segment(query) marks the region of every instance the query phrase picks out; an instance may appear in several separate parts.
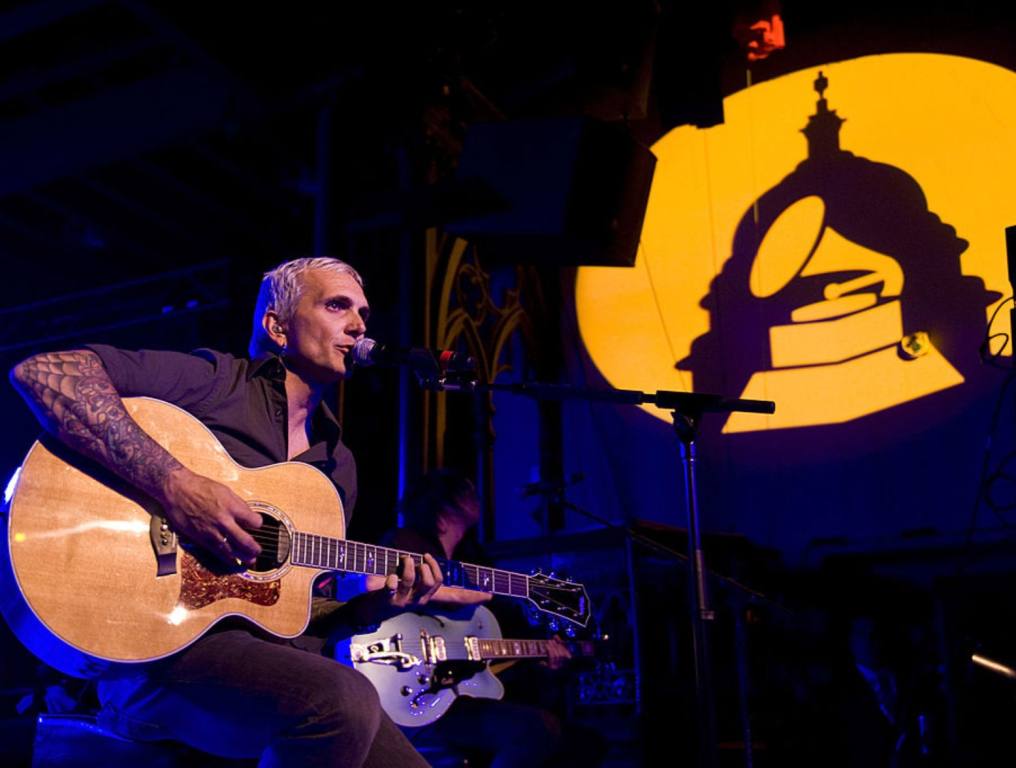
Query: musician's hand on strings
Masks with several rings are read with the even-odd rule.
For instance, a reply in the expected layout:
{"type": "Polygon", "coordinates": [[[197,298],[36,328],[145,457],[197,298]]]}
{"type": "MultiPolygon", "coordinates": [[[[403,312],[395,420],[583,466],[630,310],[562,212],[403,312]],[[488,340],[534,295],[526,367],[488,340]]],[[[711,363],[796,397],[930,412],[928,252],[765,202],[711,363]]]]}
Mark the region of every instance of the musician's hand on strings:
{"type": "Polygon", "coordinates": [[[546,663],[549,668],[553,670],[560,670],[572,657],[571,652],[559,635],[555,635],[548,639],[546,646],[547,652],[547,658],[546,663]]]}
{"type": "Polygon", "coordinates": [[[422,605],[427,603],[442,585],[443,575],[439,566],[432,555],[426,553],[418,567],[412,558],[406,555],[401,556],[398,571],[386,577],[384,586],[387,591],[388,605],[393,608],[405,608],[415,605],[422,605]]]}
{"type": "MultiPolygon", "coordinates": [[[[429,602],[445,604],[453,608],[465,605],[473,605],[488,602],[494,597],[493,593],[480,591],[459,587],[439,586],[429,598],[429,602]]],[[[370,591],[387,591],[385,577],[372,575],[366,577],[366,588],[370,591]]]]}
{"type": "Polygon", "coordinates": [[[475,605],[481,603],[488,602],[494,597],[493,593],[480,591],[459,587],[441,587],[431,598],[431,602],[443,603],[455,607],[465,605],[475,605]]]}
{"type": "Polygon", "coordinates": [[[167,477],[161,502],[166,516],[174,532],[206,550],[224,563],[232,566],[253,564],[261,549],[248,530],[261,527],[261,517],[230,489],[223,484],[184,468],[178,468],[167,477]]]}

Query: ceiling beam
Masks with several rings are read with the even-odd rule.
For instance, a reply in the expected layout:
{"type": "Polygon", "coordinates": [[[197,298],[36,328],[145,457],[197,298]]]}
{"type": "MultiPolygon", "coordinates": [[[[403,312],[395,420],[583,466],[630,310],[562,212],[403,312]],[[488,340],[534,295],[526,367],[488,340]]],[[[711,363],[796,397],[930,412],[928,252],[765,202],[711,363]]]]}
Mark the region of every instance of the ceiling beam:
{"type": "Polygon", "coordinates": [[[108,0],[46,0],[18,6],[0,15],[0,43],[13,39],[85,11],[93,7],[104,4],[108,0]]]}
{"type": "Polygon", "coordinates": [[[140,38],[116,47],[108,48],[94,54],[61,63],[49,69],[41,71],[35,70],[9,78],[0,84],[0,102],[39,91],[54,84],[91,77],[110,67],[151,50],[160,42],[154,38],[140,38]]]}
{"type": "Polygon", "coordinates": [[[245,110],[237,101],[235,93],[222,81],[199,69],[178,69],[121,87],[107,89],[95,95],[36,112],[24,118],[0,124],[0,165],[5,171],[0,177],[0,197],[24,191],[70,175],[77,175],[113,162],[134,157],[185,140],[194,139],[216,129],[227,117],[234,119],[254,111],[249,104],[245,110]]]}

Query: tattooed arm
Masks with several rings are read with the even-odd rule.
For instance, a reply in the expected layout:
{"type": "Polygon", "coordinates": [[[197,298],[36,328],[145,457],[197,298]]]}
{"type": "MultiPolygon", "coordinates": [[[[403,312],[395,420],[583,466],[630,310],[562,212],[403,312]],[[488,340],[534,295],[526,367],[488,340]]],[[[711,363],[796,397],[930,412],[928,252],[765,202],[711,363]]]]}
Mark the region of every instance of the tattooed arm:
{"type": "Polygon", "coordinates": [[[17,365],[11,372],[11,380],[47,431],[66,445],[109,469],[158,501],[175,531],[206,548],[226,562],[232,562],[234,555],[248,561],[260,551],[258,545],[242,526],[257,527],[261,518],[224,485],[190,471],[145,433],[127,412],[98,355],[89,350],[37,354],[17,365]]]}

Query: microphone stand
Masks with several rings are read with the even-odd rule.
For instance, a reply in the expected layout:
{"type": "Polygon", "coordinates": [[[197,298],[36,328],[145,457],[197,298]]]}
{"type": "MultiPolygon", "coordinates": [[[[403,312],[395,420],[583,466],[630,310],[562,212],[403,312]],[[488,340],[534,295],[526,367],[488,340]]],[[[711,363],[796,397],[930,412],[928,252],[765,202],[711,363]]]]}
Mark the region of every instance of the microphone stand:
{"type": "MultiPolygon", "coordinates": [[[[688,525],[688,562],[691,568],[689,584],[694,678],[698,719],[698,743],[697,764],[703,768],[715,768],[718,762],[714,700],[711,679],[708,625],[716,617],[711,605],[705,577],[707,570],[700,537],[700,521],[696,479],[696,439],[701,418],[706,413],[722,413],[741,412],[771,414],[775,412],[775,403],[771,401],[726,398],[715,394],[669,391],[646,392],[620,389],[596,389],[539,383],[481,384],[474,379],[475,372],[467,370],[445,370],[417,369],[417,377],[422,387],[439,391],[493,392],[503,391],[540,400],[578,400],[636,405],[650,403],[671,411],[675,432],[680,443],[680,452],[685,484],[685,503],[688,525]]],[[[750,745],[745,745],[750,756],[750,745]]]]}
{"type": "MultiPolygon", "coordinates": [[[[735,643],[736,647],[739,711],[745,747],[744,758],[745,768],[753,768],[753,744],[747,693],[748,684],[747,640],[743,614],[737,607],[734,611],[735,621],[735,643]]],[[[636,543],[677,560],[687,567],[689,556],[640,533],[628,525],[618,525],[587,510],[569,501],[563,495],[565,488],[561,487],[555,494],[557,500],[563,507],[598,523],[610,530],[621,532],[628,539],[628,562],[631,569],[630,543],[636,543]]],[[[702,572],[714,581],[726,587],[728,596],[740,595],[739,607],[749,602],[754,604],[771,603],[766,595],[743,584],[735,579],[708,568],[702,562],[702,572]]],[[[639,660],[641,653],[638,638],[639,630],[635,625],[635,662],[636,690],[641,692],[641,664],[639,660]]],[[[635,578],[633,573],[629,572],[632,606],[636,606],[635,578]]]]}

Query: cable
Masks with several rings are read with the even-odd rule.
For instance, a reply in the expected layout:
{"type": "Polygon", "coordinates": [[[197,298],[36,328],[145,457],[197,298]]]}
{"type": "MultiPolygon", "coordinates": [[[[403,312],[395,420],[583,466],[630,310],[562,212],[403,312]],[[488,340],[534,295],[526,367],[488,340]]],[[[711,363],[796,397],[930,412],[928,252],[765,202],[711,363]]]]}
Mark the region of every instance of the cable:
{"type": "Polygon", "coordinates": [[[992,334],[991,329],[1001,309],[1012,301],[1016,301],[1012,295],[998,303],[987,324],[984,338],[979,348],[979,356],[982,362],[993,367],[1009,369],[1010,365],[1002,365],[997,362],[1010,343],[1011,337],[1010,333],[1001,332],[992,334]],[[991,342],[999,338],[1005,339],[997,352],[991,352],[991,342]]]}
{"type": "Polygon", "coordinates": [[[976,492],[965,539],[965,546],[969,547],[976,532],[980,505],[983,500],[1004,528],[1012,527],[1011,522],[1005,517],[1004,512],[1016,509],[1016,501],[1005,505],[995,499],[992,490],[1001,481],[1007,479],[1016,482],[1016,478],[1006,473],[1003,469],[1012,459],[1016,459],[1016,451],[1010,451],[1000,459],[994,471],[989,471],[991,463],[991,453],[994,443],[1007,390],[1016,377],[1016,371],[1007,365],[1002,365],[997,361],[1011,341],[1011,333],[990,333],[999,312],[1015,298],[1011,295],[999,303],[992,313],[986,326],[984,338],[979,348],[979,356],[983,363],[1009,372],[1003,381],[994,405],[983,454],[976,492]],[[991,352],[991,342],[998,338],[1005,339],[1002,345],[995,353],[991,352]]]}
{"type": "MultiPolygon", "coordinates": [[[[991,462],[991,452],[999,423],[1006,392],[1011,384],[1016,378],[1016,371],[1011,371],[1001,385],[993,410],[992,417],[985,445],[970,524],[968,528],[966,540],[969,545],[976,531],[978,512],[982,499],[1004,527],[1010,527],[1010,522],[1001,514],[1002,508],[990,497],[989,486],[1005,475],[997,469],[989,474],[989,466],[991,462]]],[[[1011,451],[1000,459],[998,467],[1004,466],[1011,458],[1016,457],[1016,451],[1011,451]]]]}
{"type": "MultiPolygon", "coordinates": [[[[638,246],[642,251],[643,255],[643,262],[655,308],[668,346],[668,350],[672,359],[677,359],[674,344],[669,332],[668,326],[660,299],[659,293],[656,287],[649,262],[648,251],[640,238],[638,246]]],[[[681,380],[681,385],[683,389],[687,390],[688,388],[683,369],[677,369],[681,380]]]]}

